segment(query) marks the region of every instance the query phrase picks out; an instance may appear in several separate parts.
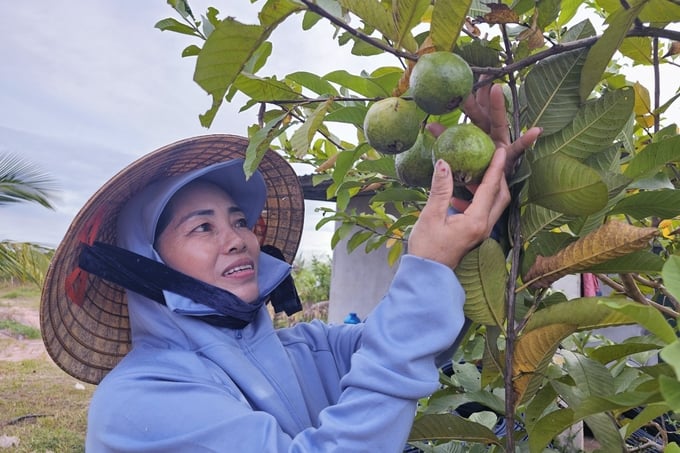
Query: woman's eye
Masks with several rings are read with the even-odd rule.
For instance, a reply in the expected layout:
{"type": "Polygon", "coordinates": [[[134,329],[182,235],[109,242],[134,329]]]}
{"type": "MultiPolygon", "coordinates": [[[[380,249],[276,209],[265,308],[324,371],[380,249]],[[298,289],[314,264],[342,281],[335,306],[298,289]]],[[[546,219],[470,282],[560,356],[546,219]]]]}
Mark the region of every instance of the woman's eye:
{"type": "Polygon", "coordinates": [[[208,223],[203,223],[196,227],[193,231],[198,232],[207,232],[211,230],[211,225],[208,223]]]}
{"type": "Polygon", "coordinates": [[[247,228],[247,222],[245,218],[241,218],[236,221],[235,226],[241,228],[247,228]]]}

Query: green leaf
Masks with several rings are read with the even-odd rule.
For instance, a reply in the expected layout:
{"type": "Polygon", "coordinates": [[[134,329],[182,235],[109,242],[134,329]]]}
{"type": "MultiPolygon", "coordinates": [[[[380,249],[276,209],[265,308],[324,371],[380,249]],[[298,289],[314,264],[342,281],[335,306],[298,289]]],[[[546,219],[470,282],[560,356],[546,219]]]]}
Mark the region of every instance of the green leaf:
{"type": "Polygon", "coordinates": [[[633,60],[634,65],[649,65],[653,64],[652,53],[652,40],[648,37],[629,37],[624,40],[619,49],[620,52],[625,56],[633,60]]]}
{"type": "Polygon", "coordinates": [[[570,215],[588,215],[599,211],[606,205],[608,198],[607,186],[596,171],[572,158],[559,153],[537,159],[531,163],[532,176],[529,180],[528,192],[529,202],[535,203],[551,210],[570,215]]]}
{"type": "Polygon", "coordinates": [[[653,307],[633,302],[629,302],[622,304],[615,304],[610,301],[602,300],[598,302],[620,312],[645,328],[666,343],[669,344],[677,339],[674,329],[670,326],[668,322],[661,313],[653,307]]]}
{"type": "Polygon", "coordinates": [[[607,66],[623,41],[633,22],[648,0],[639,0],[635,2],[629,2],[630,7],[626,9],[622,6],[608,17],[609,26],[589,51],[583,68],[579,91],[580,100],[584,101],[588,98],[591,92],[599,82],[607,66]]]}
{"type": "Polygon", "coordinates": [[[206,41],[197,58],[194,79],[199,86],[212,96],[212,107],[199,117],[203,127],[210,127],[228,89],[240,73],[252,55],[269,34],[271,31],[260,26],[243,24],[232,18],[222,20],[206,41]]]}
{"type": "Polygon", "coordinates": [[[377,159],[367,160],[363,160],[356,165],[356,170],[364,172],[376,173],[392,177],[396,177],[396,173],[394,163],[394,159],[390,156],[383,156],[377,159]]]}
{"type": "Polygon", "coordinates": [[[320,104],[312,113],[308,115],[306,120],[293,134],[290,140],[291,145],[295,153],[296,157],[301,158],[309,152],[309,148],[314,136],[322,124],[326,113],[332,104],[332,98],[320,104]]]}
{"type": "Polygon", "coordinates": [[[534,237],[541,231],[545,229],[549,229],[557,224],[559,220],[565,216],[561,213],[529,202],[524,208],[521,219],[521,225],[522,237],[526,240],[530,240],[534,237]]]}
{"type": "Polygon", "coordinates": [[[572,409],[567,408],[549,412],[532,425],[527,426],[530,450],[532,452],[541,452],[556,435],[562,432],[574,423],[574,414],[572,409]]]}
{"type": "Polygon", "coordinates": [[[270,77],[263,78],[247,73],[240,73],[233,83],[234,87],[256,102],[264,102],[276,100],[298,100],[303,98],[300,94],[283,82],[274,79],[270,77]]]}
{"type": "Polygon", "coordinates": [[[356,249],[360,245],[368,240],[373,234],[371,231],[359,230],[353,234],[347,242],[347,251],[350,253],[356,249]]]}
{"type": "Polygon", "coordinates": [[[504,253],[499,244],[494,239],[487,239],[478,247],[474,249],[466,255],[455,269],[455,273],[466,292],[466,302],[464,307],[465,315],[473,321],[485,325],[494,325],[502,327],[505,319],[505,288],[507,276],[504,253]]]}
{"type": "Polygon", "coordinates": [[[591,350],[589,353],[589,357],[603,364],[606,364],[613,361],[617,361],[625,357],[642,352],[650,351],[659,349],[658,345],[651,343],[640,343],[626,342],[626,343],[607,345],[599,345],[591,350]]]}
{"type": "Polygon", "coordinates": [[[355,75],[345,70],[336,70],[324,76],[325,79],[331,82],[336,83],[360,95],[370,98],[378,98],[390,96],[390,92],[384,89],[380,84],[368,77],[355,75]]]}
{"type": "Polygon", "coordinates": [[[680,411],[680,382],[676,379],[666,376],[661,375],[659,379],[660,385],[660,390],[664,400],[672,411],[676,412],[680,411]]]}
{"type": "Polygon", "coordinates": [[[422,416],[414,421],[408,440],[411,441],[452,440],[501,445],[499,440],[493,432],[484,426],[457,415],[449,414],[432,414],[422,416]]]}
{"type": "Polygon", "coordinates": [[[258,14],[258,17],[261,25],[266,28],[274,27],[292,14],[305,9],[300,3],[290,0],[269,0],[264,5],[258,14]]]}
{"type": "Polygon", "coordinates": [[[667,258],[662,270],[662,279],[666,288],[675,298],[680,299],[680,256],[672,255],[667,258]]]}
{"type": "Polygon", "coordinates": [[[244,168],[247,178],[251,176],[257,168],[264,155],[270,147],[271,142],[278,136],[285,131],[285,127],[280,127],[284,118],[288,115],[284,113],[267,122],[264,127],[258,129],[254,132],[249,131],[249,142],[246,151],[246,156],[244,164],[244,168]]]}
{"type": "MultiPolygon", "coordinates": [[[[564,368],[566,372],[573,380],[580,394],[584,396],[605,396],[612,395],[614,390],[614,381],[612,376],[608,369],[602,364],[585,356],[567,350],[563,350],[559,353],[564,359],[564,368]]],[[[579,408],[576,413],[578,417],[579,408]]]]}
{"type": "Polygon", "coordinates": [[[673,1],[669,0],[650,0],[646,5],[638,18],[643,22],[655,24],[665,24],[671,22],[676,22],[680,21],[680,5],[673,1]]]}
{"type": "Polygon", "coordinates": [[[392,45],[397,48],[403,47],[414,53],[417,49],[417,44],[414,39],[411,31],[416,25],[420,24],[422,16],[430,5],[430,0],[394,0],[392,3],[393,14],[396,24],[396,30],[397,38],[392,45]]]}
{"type": "Polygon", "coordinates": [[[643,191],[626,197],[617,203],[610,212],[614,214],[622,214],[629,215],[637,219],[642,219],[655,216],[664,219],[670,219],[680,214],[680,190],[672,189],[663,189],[651,191],[643,191]]]}
{"type": "Polygon", "coordinates": [[[561,152],[582,161],[592,154],[610,146],[619,133],[626,124],[632,114],[635,100],[634,92],[630,87],[617,90],[608,91],[602,97],[588,102],[579,109],[574,116],[572,122],[559,131],[546,137],[538,138],[534,148],[534,155],[538,158],[552,153],[561,152]]]}
{"type": "Polygon", "coordinates": [[[465,23],[467,13],[472,3],[472,0],[438,0],[434,5],[430,30],[431,39],[436,49],[446,51],[452,51],[456,45],[456,41],[465,23]]]}
{"type": "Polygon", "coordinates": [[[180,22],[173,18],[166,18],[157,22],[154,27],[162,31],[172,31],[178,33],[194,36],[201,36],[195,29],[188,25],[180,22]]]}
{"type": "Polygon", "coordinates": [[[375,0],[338,0],[339,3],[360,18],[367,25],[377,30],[394,43],[399,43],[408,51],[415,52],[417,48],[417,43],[410,33],[403,35],[395,23],[393,14],[394,12],[380,2],[375,0]]]}
{"type": "Polygon", "coordinates": [[[577,90],[586,53],[585,49],[579,49],[548,58],[536,64],[527,75],[525,83],[522,87],[527,101],[524,121],[527,127],[539,126],[543,128],[543,136],[553,134],[571,122],[580,105],[580,100],[577,90]]]}
{"type": "Polygon", "coordinates": [[[649,177],[657,173],[667,164],[673,162],[680,162],[680,134],[648,145],[638,153],[629,161],[627,166],[624,171],[624,175],[634,180],[649,177]]]}
{"type": "Polygon", "coordinates": [[[427,200],[427,196],[420,191],[414,189],[402,188],[391,188],[379,192],[370,199],[370,203],[379,202],[402,202],[406,201],[421,202],[427,200]]]}
{"type": "Polygon", "coordinates": [[[526,324],[525,331],[530,331],[551,324],[569,323],[577,325],[577,331],[586,331],[606,327],[635,324],[635,320],[631,319],[623,313],[619,312],[616,308],[630,302],[625,296],[610,296],[608,297],[587,297],[572,299],[562,303],[555,304],[535,312],[526,324]],[[597,303],[603,300],[609,304],[597,303]]]}
{"type": "Polygon", "coordinates": [[[624,256],[591,266],[584,270],[584,272],[601,273],[605,274],[610,273],[656,273],[660,272],[664,264],[663,259],[658,255],[649,251],[636,251],[624,256]]]}
{"type": "MultiPolygon", "coordinates": [[[[626,439],[630,436],[637,430],[649,424],[653,420],[669,412],[671,409],[667,404],[659,403],[652,403],[646,405],[643,409],[634,419],[629,421],[625,426],[626,430],[624,436],[626,439]]],[[[668,447],[663,452],[668,453],[669,452],[668,447]]],[[[660,377],[664,379],[664,376],[660,377]]]]}
{"type": "Polygon", "coordinates": [[[325,120],[327,122],[337,122],[351,124],[361,128],[367,111],[367,107],[351,106],[349,107],[341,107],[327,114],[325,120]]]}
{"type": "Polygon", "coordinates": [[[319,95],[324,95],[337,96],[338,94],[337,90],[325,79],[313,73],[302,71],[287,74],[286,79],[290,80],[306,88],[319,95]]]}
{"type": "Polygon", "coordinates": [[[661,350],[659,354],[663,361],[669,364],[672,368],[675,374],[676,378],[680,378],[680,341],[677,340],[667,345],[661,350]]]}

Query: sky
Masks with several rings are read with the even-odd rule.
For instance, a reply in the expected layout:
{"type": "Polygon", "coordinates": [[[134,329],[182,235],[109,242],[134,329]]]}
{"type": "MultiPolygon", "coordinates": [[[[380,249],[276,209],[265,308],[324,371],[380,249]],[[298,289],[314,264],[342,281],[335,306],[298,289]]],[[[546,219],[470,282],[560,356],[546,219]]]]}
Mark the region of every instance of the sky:
{"type": "MultiPolygon", "coordinates": [[[[210,97],[192,80],[195,58],[181,58],[183,48],[196,42],[191,37],[154,29],[155,22],[167,17],[179,18],[165,1],[28,0],[16,3],[0,16],[0,59],[3,63],[0,69],[0,153],[13,153],[37,164],[55,180],[59,190],[52,211],[33,203],[0,206],[0,239],[32,242],[54,247],[62,238],[72,219],[91,195],[113,175],[135,159],[160,147],[183,138],[211,133],[230,133],[247,136],[247,127],[256,121],[256,109],[239,113],[242,101],[223,105],[210,130],[201,126],[197,117],[210,107],[210,97]]],[[[288,73],[299,69],[302,60],[307,70],[323,73],[363,63],[340,56],[328,60],[328,46],[336,47],[328,30],[304,32],[296,22],[273,34],[274,52],[265,70],[271,73],[288,73]]],[[[318,232],[314,227],[321,217],[314,209],[326,203],[306,201],[306,217],[301,248],[305,257],[330,255],[331,223],[318,232]]],[[[254,7],[249,1],[229,2],[228,11],[223,2],[194,1],[190,3],[195,13],[202,13],[209,6],[223,7],[220,17],[235,16],[241,21],[253,23],[258,2],[254,7]]],[[[296,167],[299,174],[310,173],[309,169],[296,167]]]]}
{"type": "MultiPolygon", "coordinates": [[[[14,3],[0,15],[0,153],[13,153],[37,164],[55,180],[59,189],[52,211],[33,203],[0,206],[0,239],[32,242],[53,247],[59,243],[72,219],[91,195],[114,174],[139,157],[176,140],[211,133],[247,134],[247,127],[256,121],[255,109],[239,113],[243,102],[224,104],[210,129],[202,128],[197,117],[210,106],[210,97],[192,81],[195,58],[181,58],[181,50],[195,42],[191,37],[154,29],[155,22],[167,17],[178,17],[164,0],[128,0],[106,1],[78,0],[25,0],[14,3]]],[[[315,27],[309,31],[302,31],[298,17],[277,30],[271,38],[275,50],[263,72],[271,74],[286,74],[300,69],[323,74],[338,69],[358,71],[388,64],[373,57],[355,57],[332,41],[330,26],[315,27]]],[[[301,247],[304,257],[330,254],[331,224],[316,232],[315,226],[321,217],[315,209],[324,203],[307,201],[305,226],[301,247]]],[[[221,8],[220,17],[233,16],[244,22],[254,23],[256,10],[263,4],[243,0],[224,2],[199,0],[190,2],[195,13],[203,13],[209,5],[221,8]]],[[[651,86],[647,71],[632,70],[643,84],[651,86]]],[[[308,169],[297,168],[300,174],[309,173],[308,169]]]]}

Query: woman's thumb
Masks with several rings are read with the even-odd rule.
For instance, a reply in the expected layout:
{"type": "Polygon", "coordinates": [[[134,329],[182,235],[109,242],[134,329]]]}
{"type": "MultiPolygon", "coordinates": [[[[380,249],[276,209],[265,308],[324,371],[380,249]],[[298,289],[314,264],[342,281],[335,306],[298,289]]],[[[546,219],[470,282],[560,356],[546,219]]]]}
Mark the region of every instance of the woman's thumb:
{"type": "Polygon", "coordinates": [[[438,159],[435,165],[429,197],[425,209],[446,213],[448,209],[453,192],[453,181],[450,167],[447,162],[442,159],[438,159]]]}

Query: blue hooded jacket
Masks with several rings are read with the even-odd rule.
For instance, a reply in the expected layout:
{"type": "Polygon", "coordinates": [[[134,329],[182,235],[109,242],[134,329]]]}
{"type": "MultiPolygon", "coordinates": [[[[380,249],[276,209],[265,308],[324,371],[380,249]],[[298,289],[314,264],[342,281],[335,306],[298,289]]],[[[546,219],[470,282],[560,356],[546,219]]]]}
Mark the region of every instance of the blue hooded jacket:
{"type": "MultiPolygon", "coordinates": [[[[402,452],[415,415],[417,401],[437,390],[439,374],[434,358],[449,349],[464,325],[464,292],[451,269],[441,264],[410,255],[404,255],[387,294],[363,324],[351,325],[332,325],[316,321],[276,330],[264,305],[254,321],[241,330],[218,327],[202,321],[196,317],[211,312],[206,307],[172,293],[165,293],[167,307],[128,291],[128,304],[132,335],[132,351],[100,382],[89,409],[86,449],[90,453],[119,452],[402,452]]],[[[125,208],[119,228],[120,246],[161,262],[153,247],[154,226],[166,202],[179,186],[160,187],[153,195],[137,196],[125,208]]],[[[266,294],[291,272],[289,264],[261,253],[258,275],[261,293],[266,294]]]]}

